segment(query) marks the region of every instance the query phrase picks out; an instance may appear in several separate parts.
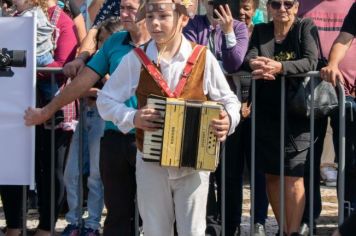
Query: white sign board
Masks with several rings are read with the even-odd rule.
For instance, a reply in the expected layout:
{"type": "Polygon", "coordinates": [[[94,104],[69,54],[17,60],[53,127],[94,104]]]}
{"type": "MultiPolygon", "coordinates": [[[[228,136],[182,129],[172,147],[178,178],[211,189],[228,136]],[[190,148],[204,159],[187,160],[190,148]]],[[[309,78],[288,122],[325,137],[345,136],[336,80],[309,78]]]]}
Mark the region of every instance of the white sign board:
{"type": "Polygon", "coordinates": [[[23,118],[25,109],[30,106],[35,107],[35,72],[36,68],[35,61],[35,18],[31,17],[0,17],[0,54],[2,52],[0,64],[0,185],[29,185],[34,186],[34,166],[35,144],[35,131],[34,127],[25,127],[23,118]],[[6,61],[9,56],[12,62],[6,61]],[[23,65],[24,60],[26,65],[23,65]]]}

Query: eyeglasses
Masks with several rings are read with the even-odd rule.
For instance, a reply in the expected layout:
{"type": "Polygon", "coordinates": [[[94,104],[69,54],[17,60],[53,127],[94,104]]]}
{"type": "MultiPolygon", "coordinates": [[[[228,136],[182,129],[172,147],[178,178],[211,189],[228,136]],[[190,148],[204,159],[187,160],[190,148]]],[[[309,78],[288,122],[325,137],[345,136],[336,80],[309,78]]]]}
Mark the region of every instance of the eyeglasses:
{"type": "Polygon", "coordinates": [[[272,9],[277,10],[281,9],[282,5],[283,5],[286,10],[288,10],[292,8],[294,6],[295,2],[296,1],[283,1],[285,2],[279,1],[270,1],[270,6],[271,4],[272,9]]]}

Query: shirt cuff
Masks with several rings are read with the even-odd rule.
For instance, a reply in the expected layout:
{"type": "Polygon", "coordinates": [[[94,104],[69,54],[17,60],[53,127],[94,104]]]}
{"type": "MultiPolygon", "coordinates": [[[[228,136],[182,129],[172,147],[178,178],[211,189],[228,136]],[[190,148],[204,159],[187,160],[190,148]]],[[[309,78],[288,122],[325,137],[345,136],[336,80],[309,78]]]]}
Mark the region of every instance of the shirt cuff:
{"type": "Polygon", "coordinates": [[[232,30],[232,32],[225,34],[226,44],[226,45],[228,49],[233,47],[237,44],[236,37],[235,33],[232,30]]]}
{"type": "Polygon", "coordinates": [[[125,133],[125,134],[129,132],[133,129],[135,128],[134,123],[134,118],[137,111],[135,108],[134,110],[130,111],[127,112],[124,118],[124,122],[121,123],[117,120],[114,122],[117,127],[118,127],[121,132],[125,133]]]}

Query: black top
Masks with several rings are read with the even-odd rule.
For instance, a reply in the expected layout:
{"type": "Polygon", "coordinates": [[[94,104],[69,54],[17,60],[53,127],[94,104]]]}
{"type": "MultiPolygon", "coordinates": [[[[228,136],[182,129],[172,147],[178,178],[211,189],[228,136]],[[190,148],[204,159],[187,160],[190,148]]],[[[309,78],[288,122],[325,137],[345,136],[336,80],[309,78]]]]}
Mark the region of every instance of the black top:
{"type": "Polygon", "coordinates": [[[346,17],[344,21],[343,25],[341,29],[341,32],[346,32],[351,34],[355,36],[356,36],[356,3],[354,3],[350,9],[347,16],[346,17]]]}
{"type": "MultiPolygon", "coordinates": [[[[318,58],[318,51],[316,43],[311,32],[317,30],[311,19],[304,19],[301,21],[297,18],[296,21],[285,38],[282,43],[276,43],[274,36],[274,26],[273,22],[256,25],[252,33],[248,52],[245,58],[244,65],[246,68],[251,70],[248,63],[250,59],[260,56],[271,58],[282,63],[283,69],[282,73],[286,75],[291,74],[305,73],[316,69],[318,58]],[[299,30],[300,32],[300,43],[299,40],[299,30]],[[300,23],[300,27],[296,26],[300,23]]],[[[274,118],[280,117],[280,103],[281,89],[280,76],[277,76],[275,81],[263,80],[257,80],[256,83],[257,88],[256,93],[256,118],[260,117],[261,119],[267,115],[274,118]]]]}
{"type": "Polygon", "coordinates": [[[99,12],[96,17],[92,26],[92,28],[96,28],[106,19],[113,16],[116,17],[120,15],[120,0],[105,0],[103,6],[100,8],[99,12]]]}

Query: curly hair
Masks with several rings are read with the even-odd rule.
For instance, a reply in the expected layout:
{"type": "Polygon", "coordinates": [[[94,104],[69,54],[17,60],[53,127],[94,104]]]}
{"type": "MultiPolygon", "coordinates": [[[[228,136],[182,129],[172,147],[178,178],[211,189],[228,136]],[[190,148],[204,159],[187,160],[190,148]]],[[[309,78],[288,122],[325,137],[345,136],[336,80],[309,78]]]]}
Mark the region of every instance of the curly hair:
{"type": "Polygon", "coordinates": [[[28,1],[32,1],[33,5],[35,6],[39,6],[48,18],[48,0],[30,0],[28,1]]]}

